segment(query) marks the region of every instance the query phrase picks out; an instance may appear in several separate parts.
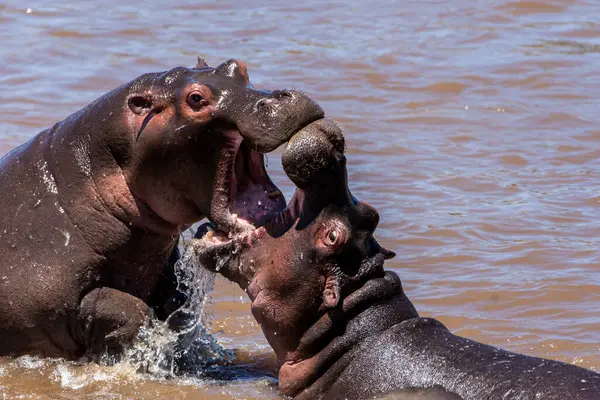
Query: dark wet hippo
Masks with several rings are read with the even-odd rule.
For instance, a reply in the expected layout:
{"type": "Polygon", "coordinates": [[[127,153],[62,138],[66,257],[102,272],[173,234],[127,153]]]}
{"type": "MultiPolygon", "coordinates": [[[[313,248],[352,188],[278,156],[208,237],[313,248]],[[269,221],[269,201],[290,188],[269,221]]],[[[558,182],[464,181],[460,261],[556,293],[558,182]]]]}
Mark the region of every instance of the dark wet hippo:
{"type": "Polygon", "coordinates": [[[573,365],[513,353],[454,335],[442,324],[433,318],[421,318],[403,291],[400,280],[394,272],[384,271],[384,260],[393,257],[393,253],[380,247],[372,236],[379,219],[375,209],[354,199],[348,192],[341,134],[330,122],[316,121],[291,139],[283,155],[284,168],[298,189],[286,211],[252,235],[228,241],[221,235],[211,234],[194,241],[188,249],[195,252],[205,266],[238,283],[252,300],[251,310],[279,360],[279,385],[281,394],[299,399],[368,399],[392,393],[399,398],[458,399],[600,399],[600,375],[573,365]]]}
{"type": "Polygon", "coordinates": [[[262,155],[278,147],[300,128],[323,116],[323,110],[305,95],[289,90],[266,91],[254,89],[249,83],[245,64],[231,60],[212,69],[202,62],[192,69],[180,67],[164,72],[146,74],[110,92],[4,156],[0,162],[0,204],[2,208],[0,227],[2,258],[0,262],[0,355],[30,353],[52,356],[78,357],[86,351],[118,350],[134,336],[149,312],[149,303],[165,264],[178,240],[181,231],[206,216],[225,232],[251,229],[248,222],[259,223],[270,213],[285,208],[285,200],[267,176],[262,155]]]}

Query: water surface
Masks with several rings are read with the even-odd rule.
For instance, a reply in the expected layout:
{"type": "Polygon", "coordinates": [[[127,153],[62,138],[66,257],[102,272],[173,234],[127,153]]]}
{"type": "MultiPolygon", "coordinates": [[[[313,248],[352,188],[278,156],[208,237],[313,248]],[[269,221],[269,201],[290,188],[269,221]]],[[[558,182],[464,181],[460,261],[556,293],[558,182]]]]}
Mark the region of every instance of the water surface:
{"type": "MultiPolygon", "coordinates": [[[[322,104],[328,115],[344,125],[348,143],[350,188],[357,197],[376,206],[382,215],[377,238],[399,255],[387,265],[401,275],[407,293],[423,316],[434,316],[460,335],[515,351],[565,361],[600,371],[600,135],[598,94],[600,90],[600,2],[593,0],[515,1],[457,0],[338,2],[305,1],[278,5],[274,2],[149,1],[138,4],[114,0],[61,2],[4,0],[0,10],[0,153],[6,152],[115,87],[146,72],[166,70],[178,65],[193,66],[198,54],[214,65],[233,57],[247,62],[252,83],[265,88],[287,87],[303,90],[322,104]]],[[[123,365],[116,367],[78,366],[54,360],[25,359],[0,361],[0,390],[9,398],[114,399],[180,398],[185,399],[277,399],[273,355],[249,312],[249,304],[242,291],[218,278],[212,300],[213,329],[222,345],[238,352],[238,363],[255,366],[255,373],[231,382],[204,380],[164,380],[142,377],[123,365]]],[[[270,174],[289,196],[293,189],[284,176],[277,152],[269,156],[270,174]]]]}

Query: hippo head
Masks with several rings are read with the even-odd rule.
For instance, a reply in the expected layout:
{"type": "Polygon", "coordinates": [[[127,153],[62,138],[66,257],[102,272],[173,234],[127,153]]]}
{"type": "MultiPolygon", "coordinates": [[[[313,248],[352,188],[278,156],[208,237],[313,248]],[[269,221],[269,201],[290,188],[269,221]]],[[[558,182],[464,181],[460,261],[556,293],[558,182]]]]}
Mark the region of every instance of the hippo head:
{"type": "Polygon", "coordinates": [[[300,92],[291,90],[257,90],[250,83],[245,64],[234,60],[230,60],[212,69],[201,61],[193,68],[178,67],[163,73],[144,75],[131,83],[126,101],[128,125],[133,133],[134,156],[124,169],[128,184],[135,196],[163,220],[175,225],[188,225],[207,217],[223,232],[252,230],[251,224],[260,225],[275,213],[285,208],[285,201],[281,193],[268,177],[263,160],[264,154],[273,150],[288,140],[295,132],[325,115],[319,105],[300,92]]]}
{"type": "Polygon", "coordinates": [[[321,315],[340,306],[340,301],[367,280],[383,276],[384,260],[393,257],[394,253],[381,247],[372,236],[380,218],[377,211],[368,204],[357,201],[348,190],[344,151],[344,139],[337,125],[325,118],[311,124],[295,135],[286,146],[282,160],[285,171],[297,187],[296,192],[285,210],[251,235],[231,240],[205,226],[200,228],[192,245],[202,265],[221,274],[244,289],[252,301],[252,313],[281,362],[285,360],[286,354],[296,348],[302,335],[321,315]]]}

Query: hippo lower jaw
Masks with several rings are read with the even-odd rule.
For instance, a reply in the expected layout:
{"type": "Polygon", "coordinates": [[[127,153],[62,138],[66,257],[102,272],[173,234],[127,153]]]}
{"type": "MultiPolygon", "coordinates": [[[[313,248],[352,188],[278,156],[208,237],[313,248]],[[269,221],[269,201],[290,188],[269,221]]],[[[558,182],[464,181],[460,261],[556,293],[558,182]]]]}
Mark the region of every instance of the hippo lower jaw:
{"type": "MultiPolygon", "coordinates": [[[[242,271],[239,264],[231,261],[231,257],[245,248],[251,246],[265,236],[277,237],[283,234],[293,226],[306,207],[304,191],[297,189],[295,193],[285,208],[274,207],[267,211],[252,223],[250,218],[244,219],[240,215],[230,214],[237,224],[244,228],[240,231],[227,233],[221,230],[215,229],[214,223],[206,222],[200,226],[195,235],[195,246],[196,254],[204,267],[210,270],[220,272],[244,288],[248,285],[253,275],[252,271],[242,271]]],[[[246,215],[254,218],[255,214],[252,211],[248,211],[246,215]]],[[[279,190],[276,189],[280,198],[285,199],[279,190]]],[[[269,177],[265,174],[262,178],[269,177]]]]}

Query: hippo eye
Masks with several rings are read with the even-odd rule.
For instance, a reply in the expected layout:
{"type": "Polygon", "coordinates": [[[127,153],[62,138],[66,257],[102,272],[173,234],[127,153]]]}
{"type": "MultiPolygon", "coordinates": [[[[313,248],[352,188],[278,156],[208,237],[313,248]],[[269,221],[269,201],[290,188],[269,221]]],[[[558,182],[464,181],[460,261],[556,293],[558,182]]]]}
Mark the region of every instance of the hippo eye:
{"type": "Polygon", "coordinates": [[[206,104],[206,102],[201,94],[197,92],[192,92],[188,97],[188,104],[193,108],[198,109],[202,107],[206,104]]]}
{"type": "Polygon", "coordinates": [[[339,236],[339,232],[338,234],[337,230],[332,230],[328,233],[327,237],[327,241],[329,245],[335,245],[339,236]]]}

